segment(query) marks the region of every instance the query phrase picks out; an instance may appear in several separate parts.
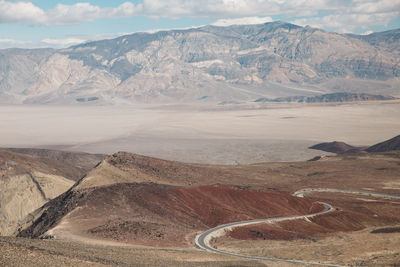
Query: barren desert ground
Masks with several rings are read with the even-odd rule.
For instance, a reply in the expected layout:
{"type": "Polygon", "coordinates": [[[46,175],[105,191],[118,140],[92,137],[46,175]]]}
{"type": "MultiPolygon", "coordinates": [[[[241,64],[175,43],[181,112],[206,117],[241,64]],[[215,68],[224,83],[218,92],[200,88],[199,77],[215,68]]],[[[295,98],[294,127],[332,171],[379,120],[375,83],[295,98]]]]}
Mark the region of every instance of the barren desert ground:
{"type": "Polygon", "coordinates": [[[296,161],[309,159],[322,152],[306,149],[315,143],[338,140],[354,145],[367,146],[394,136],[400,132],[400,102],[378,102],[332,105],[272,105],[261,108],[253,107],[224,107],[210,109],[204,106],[189,107],[169,106],[156,107],[132,106],[121,107],[103,106],[70,107],[50,106],[0,106],[0,147],[40,147],[110,154],[119,151],[125,151],[172,160],[213,164],[241,164],[272,161],[296,161]]]}
{"type": "MultiPolygon", "coordinates": [[[[306,148],[317,143],[338,140],[357,146],[369,146],[397,135],[400,131],[400,101],[328,105],[283,105],[227,107],[187,106],[66,107],[48,106],[0,106],[0,147],[37,147],[111,154],[117,151],[126,151],[107,156],[34,149],[2,150],[3,179],[11,196],[30,191],[28,181],[26,188],[14,188],[9,181],[18,181],[27,175],[27,181],[52,177],[55,184],[65,178],[74,186],[57,197],[47,198],[27,211],[9,231],[20,237],[0,237],[0,266],[47,266],[54,261],[61,266],[279,266],[306,266],[311,262],[348,266],[396,266],[399,259],[399,200],[328,192],[312,192],[303,199],[291,195],[298,190],[308,188],[324,188],[362,190],[399,196],[399,153],[395,151],[371,153],[359,151],[337,155],[306,148]],[[257,261],[210,253],[195,247],[194,237],[205,230],[226,223],[255,219],[308,214],[321,211],[321,201],[333,205],[332,212],[317,217],[237,227],[220,238],[211,239],[211,245],[221,250],[240,254],[302,261],[295,265],[291,262],[257,261]],[[38,237],[56,239],[50,240],[29,239],[38,237]],[[315,156],[326,154],[311,161],[307,161],[315,156]]],[[[10,219],[16,209],[4,198],[10,219]]],[[[14,205],[27,206],[18,202],[19,197],[14,197],[14,205]]]]}
{"type": "Polygon", "coordinates": [[[222,237],[212,240],[212,245],[221,250],[251,255],[316,262],[338,266],[396,266],[399,259],[400,200],[330,192],[312,192],[305,199],[291,196],[293,192],[307,188],[327,188],[359,190],[389,194],[399,197],[399,180],[400,158],[399,152],[393,151],[384,153],[347,154],[322,158],[318,161],[270,163],[234,166],[189,164],[167,161],[126,153],[118,153],[108,157],[93,169],[67,192],[52,200],[33,214],[33,221],[18,235],[25,238],[0,237],[0,265],[11,266],[47,266],[54,261],[60,266],[260,266],[310,266],[305,262],[295,265],[286,262],[255,261],[211,253],[195,248],[194,239],[196,235],[210,228],[227,222],[290,215],[313,213],[320,210],[319,200],[334,206],[333,212],[312,218],[261,224],[235,228],[222,237]],[[53,236],[56,240],[43,240],[30,238],[53,236]]]}

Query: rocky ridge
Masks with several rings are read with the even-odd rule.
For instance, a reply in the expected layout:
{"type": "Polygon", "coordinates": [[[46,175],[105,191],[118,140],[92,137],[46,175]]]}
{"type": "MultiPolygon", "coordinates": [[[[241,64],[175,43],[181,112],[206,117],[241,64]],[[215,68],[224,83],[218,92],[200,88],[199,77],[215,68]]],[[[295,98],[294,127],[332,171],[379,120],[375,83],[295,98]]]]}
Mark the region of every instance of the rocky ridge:
{"type": "Polygon", "coordinates": [[[400,70],[398,49],[399,45],[398,30],[364,36],[336,34],[309,27],[303,27],[283,22],[274,22],[258,25],[239,25],[226,27],[208,26],[186,30],[175,30],[152,33],[137,33],[109,40],[94,41],[60,50],[44,49],[29,50],[15,49],[0,50],[0,103],[49,104],[60,103],[67,104],[198,102],[248,101],[260,98],[273,98],[299,95],[299,93],[309,96],[342,91],[358,93],[391,94],[398,95],[400,70]]]}

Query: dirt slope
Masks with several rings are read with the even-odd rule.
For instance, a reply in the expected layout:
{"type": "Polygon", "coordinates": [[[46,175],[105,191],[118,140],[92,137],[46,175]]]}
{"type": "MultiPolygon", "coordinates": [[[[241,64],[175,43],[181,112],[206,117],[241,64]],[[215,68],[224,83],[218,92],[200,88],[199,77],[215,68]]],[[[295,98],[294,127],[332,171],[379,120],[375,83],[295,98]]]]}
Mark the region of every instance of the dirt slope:
{"type": "Polygon", "coordinates": [[[371,152],[385,152],[397,150],[400,150],[400,135],[398,135],[398,136],[380,143],[374,145],[366,149],[366,151],[371,152]]]}
{"type": "MultiPolygon", "coordinates": [[[[322,158],[318,161],[308,162],[269,163],[233,166],[224,166],[189,164],[167,161],[121,152],[107,158],[87,175],[76,183],[74,187],[52,200],[36,211],[24,222],[23,229],[18,235],[26,237],[54,236],[58,239],[67,239],[99,243],[105,245],[127,243],[162,247],[167,246],[191,246],[196,233],[218,224],[235,220],[307,213],[318,209],[317,201],[323,201],[331,204],[338,210],[326,215],[298,223],[294,221],[254,228],[242,228],[231,233],[237,242],[250,242],[242,239],[270,239],[276,239],[282,244],[280,250],[297,241],[323,242],[324,238],[336,236],[368,227],[383,227],[400,224],[399,202],[385,199],[377,199],[361,196],[352,196],[324,193],[313,193],[306,199],[299,199],[290,196],[293,192],[303,188],[328,188],[366,190],[400,195],[400,183],[398,177],[400,170],[400,151],[395,151],[388,153],[354,153],[322,158]]],[[[322,253],[329,254],[331,248],[327,247],[322,253]]],[[[393,262],[394,257],[390,256],[386,262],[393,262]]],[[[373,250],[366,249],[366,254],[373,250]]],[[[398,251],[398,247],[392,248],[398,251]]]]}
{"type": "MultiPolygon", "coordinates": [[[[108,157],[70,190],[47,204],[35,214],[35,220],[26,223],[25,228],[19,235],[24,236],[35,237],[45,234],[54,235],[60,238],[94,238],[133,243],[148,244],[156,246],[189,244],[195,232],[224,222],[293,214],[299,212],[304,214],[315,208],[310,202],[299,202],[289,195],[300,188],[314,187],[368,189],[396,194],[400,157],[395,155],[377,156],[366,154],[327,158],[314,162],[286,163],[272,163],[238,166],[222,166],[187,164],[162,160],[121,152],[108,157]],[[379,183],[375,182],[378,175],[382,179],[379,183]],[[280,192],[285,194],[271,193],[280,192]]],[[[351,209],[346,212],[339,212],[332,220],[321,221],[321,225],[327,232],[360,229],[368,226],[398,221],[396,215],[392,220],[382,216],[374,217],[378,210],[392,212],[394,210],[383,208],[384,202],[377,204],[373,211],[359,208],[364,201],[353,207],[351,202],[337,202],[340,209],[351,209]],[[343,224],[343,228],[333,227],[336,221],[343,224]],[[360,218],[355,224],[352,216],[360,218]]],[[[324,199],[329,203],[336,203],[334,198],[324,199]]]]}
{"type": "Polygon", "coordinates": [[[151,182],[174,185],[192,185],[211,184],[215,181],[215,177],[226,177],[230,172],[230,166],[218,166],[194,164],[187,164],[178,162],[170,161],[123,152],[120,152],[108,157],[96,168],[91,171],[79,184],[76,189],[90,188],[91,187],[109,185],[116,183],[151,182]]]}
{"type": "Polygon", "coordinates": [[[21,223],[27,215],[67,190],[73,185],[75,180],[81,177],[87,170],[95,165],[95,159],[101,158],[95,155],[66,153],[58,151],[27,149],[15,149],[23,153],[14,152],[10,150],[0,150],[0,235],[14,235],[21,223]],[[78,161],[81,162],[78,166],[73,165],[78,161]]]}
{"type": "MultiPolygon", "coordinates": [[[[166,249],[143,248],[128,246],[107,246],[57,240],[47,240],[29,239],[10,237],[0,237],[0,266],[28,266],[43,267],[56,265],[61,267],[112,266],[168,266],[191,267],[230,267],[235,266],[264,267],[267,265],[262,263],[215,254],[211,254],[194,248],[182,249],[175,250],[170,248],[166,249]]],[[[282,267],[282,264],[272,264],[268,263],[268,267],[282,267]]],[[[290,265],[290,267],[296,267],[296,265],[290,265]]]]}
{"type": "Polygon", "coordinates": [[[77,181],[97,164],[105,158],[105,155],[99,154],[93,154],[77,152],[60,151],[45,149],[23,148],[7,148],[3,150],[0,149],[0,156],[7,151],[15,153],[4,154],[9,158],[13,156],[18,158],[26,165],[35,168],[43,168],[47,172],[62,176],[72,180],[77,181]]]}
{"type": "Polygon", "coordinates": [[[309,200],[271,192],[259,192],[237,189],[225,186],[178,187],[151,183],[125,183],[77,191],[70,190],[69,197],[59,198],[49,203],[47,209],[37,221],[37,224],[20,234],[24,236],[31,236],[35,237],[46,232],[59,238],[71,238],[71,235],[130,243],[157,246],[173,246],[191,245],[192,239],[187,240],[186,236],[205,229],[225,223],[236,221],[296,214],[305,214],[323,209],[321,205],[309,200]],[[54,228],[50,229],[58,221],[59,225],[54,228]]]}

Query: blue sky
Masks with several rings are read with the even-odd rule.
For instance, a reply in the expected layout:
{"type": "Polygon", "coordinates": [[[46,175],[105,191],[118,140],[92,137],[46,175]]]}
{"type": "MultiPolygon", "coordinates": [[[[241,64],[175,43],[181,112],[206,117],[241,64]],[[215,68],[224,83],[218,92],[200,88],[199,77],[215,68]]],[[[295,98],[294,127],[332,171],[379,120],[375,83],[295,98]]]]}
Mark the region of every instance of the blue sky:
{"type": "Polygon", "coordinates": [[[308,25],[330,31],[343,33],[348,32],[362,34],[400,28],[400,0],[138,0],[132,1],[112,0],[82,1],[70,0],[60,1],[40,0],[26,1],[0,0],[0,48],[15,47],[31,48],[36,47],[64,47],[86,41],[110,38],[129,33],[162,29],[186,28],[210,24],[220,25],[243,24],[253,24],[281,20],[304,26],[308,25]]]}

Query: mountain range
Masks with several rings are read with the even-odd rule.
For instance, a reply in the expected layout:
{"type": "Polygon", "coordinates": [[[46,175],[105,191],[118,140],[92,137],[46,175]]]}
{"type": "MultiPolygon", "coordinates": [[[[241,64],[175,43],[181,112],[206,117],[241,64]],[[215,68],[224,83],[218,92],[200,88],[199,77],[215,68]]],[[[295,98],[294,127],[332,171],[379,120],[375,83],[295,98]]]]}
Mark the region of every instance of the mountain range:
{"type": "Polygon", "coordinates": [[[207,26],[192,29],[163,31],[152,33],[136,33],[108,40],[93,41],[63,49],[8,49],[0,50],[0,103],[15,104],[87,104],[209,102],[252,101],[262,98],[274,98],[296,96],[311,96],[339,92],[366,93],[399,96],[400,74],[400,29],[366,35],[341,34],[328,32],[307,26],[303,27],[283,22],[272,22],[258,25],[237,25],[225,27],[207,26]]]}

